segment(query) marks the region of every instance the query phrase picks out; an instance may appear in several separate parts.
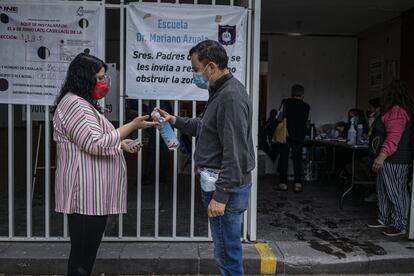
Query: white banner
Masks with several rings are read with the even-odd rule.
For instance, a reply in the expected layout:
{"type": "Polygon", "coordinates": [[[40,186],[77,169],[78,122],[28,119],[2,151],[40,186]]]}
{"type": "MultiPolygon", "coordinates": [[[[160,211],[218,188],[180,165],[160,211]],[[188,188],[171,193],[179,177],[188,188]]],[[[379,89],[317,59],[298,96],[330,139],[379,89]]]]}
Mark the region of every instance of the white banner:
{"type": "Polygon", "coordinates": [[[0,2],[0,43],[1,47],[0,56],[0,103],[33,104],[44,105],[53,103],[55,98],[58,93],[65,78],[67,69],[70,62],[76,55],[87,50],[91,54],[99,57],[103,56],[104,7],[100,4],[74,3],[37,3],[33,1],[28,1],[22,5],[12,1],[0,2]]]}
{"type": "Polygon", "coordinates": [[[247,10],[241,7],[227,6],[195,5],[180,5],[145,3],[129,4],[127,11],[127,39],[126,68],[126,93],[130,98],[147,99],[182,100],[208,100],[208,91],[197,88],[193,83],[192,74],[191,59],[188,54],[189,50],[198,43],[207,39],[219,41],[225,48],[229,57],[229,67],[234,76],[244,83],[246,70],[247,10]]]}

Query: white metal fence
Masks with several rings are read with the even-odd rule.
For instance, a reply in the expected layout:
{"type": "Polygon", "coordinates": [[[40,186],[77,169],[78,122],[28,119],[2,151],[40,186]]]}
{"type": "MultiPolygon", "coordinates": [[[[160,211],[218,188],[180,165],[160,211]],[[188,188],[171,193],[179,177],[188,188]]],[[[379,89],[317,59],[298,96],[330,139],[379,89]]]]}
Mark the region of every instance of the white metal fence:
{"type": "MultiPolygon", "coordinates": [[[[6,214],[8,219],[3,221],[9,226],[4,231],[0,232],[0,241],[61,241],[68,240],[67,217],[51,220],[51,216],[63,216],[53,212],[52,189],[53,166],[51,134],[50,107],[45,105],[45,118],[38,130],[38,135],[33,143],[34,122],[32,118],[31,106],[27,104],[27,111],[25,115],[25,145],[15,143],[23,138],[19,137],[21,129],[16,134],[16,114],[23,106],[9,104],[0,106],[0,108],[7,109],[7,153],[1,150],[0,155],[7,155],[7,164],[1,167],[7,168],[7,205],[1,214],[6,214]],[[43,226],[34,236],[33,229],[33,195],[35,187],[36,171],[40,168],[44,171],[44,183],[37,183],[36,185],[44,185],[44,192],[40,202],[35,202],[43,208],[44,216],[43,226]],[[17,176],[25,170],[25,191],[16,191],[17,176]],[[26,220],[16,216],[16,207],[20,210],[19,214],[21,217],[23,204],[25,204],[26,220]],[[43,165],[38,163],[40,146],[44,147],[43,165]],[[25,158],[25,165],[23,165],[24,155],[16,153],[26,146],[25,158]],[[60,234],[52,233],[51,227],[61,229],[60,234]],[[21,200],[24,192],[25,200],[21,200]],[[18,155],[20,160],[15,160],[18,155]],[[42,132],[44,137],[41,139],[42,132]]],[[[204,241],[211,240],[211,234],[206,222],[204,226],[206,235],[197,235],[195,229],[199,227],[196,222],[196,204],[199,199],[196,193],[196,177],[194,173],[194,160],[191,161],[190,196],[190,211],[187,235],[180,235],[177,230],[177,219],[178,193],[180,186],[178,182],[178,168],[179,160],[177,150],[173,154],[172,197],[171,205],[167,208],[172,208],[171,235],[160,235],[160,161],[160,138],[157,130],[155,137],[155,166],[153,220],[153,230],[151,235],[143,235],[142,231],[143,211],[142,184],[143,174],[143,153],[139,152],[137,156],[136,211],[135,233],[131,236],[131,232],[124,229],[124,215],[118,215],[117,228],[116,234],[104,236],[104,240],[109,241],[204,241]]],[[[217,1],[211,0],[210,5],[223,4],[244,6],[249,10],[248,23],[246,86],[254,105],[253,127],[254,139],[254,144],[257,145],[258,121],[259,54],[260,42],[260,0],[248,0],[244,1],[230,0],[217,1]]],[[[120,70],[119,89],[119,123],[121,126],[125,119],[125,76],[124,72],[125,64],[125,8],[127,4],[124,0],[116,1],[107,0],[102,2],[106,9],[118,9],[120,16],[120,33],[119,66],[120,70]]],[[[256,240],[257,169],[253,173],[253,184],[249,209],[244,215],[242,238],[246,240],[256,240]]],[[[174,100],[173,105],[173,111],[175,115],[179,115],[181,102],[174,100]]],[[[205,1],[190,0],[184,1],[166,1],[164,2],[206,4],[205,1]]],[[[138,100],[137,110],[139,115],[143,115],[143,100],[138,100]]],[[[191,117],[196,117],[197,102],[193,101],[191,117]]],[[[192,138],[192,155],[195,147],[195,138],[192,138]]],[[[140,129],[138,135],[141,139],[143,134],[140,129]]],[[[161,101],[156,101],[158,107],[161,101]]],[[[129,166],[129,170],[135,170],[129,166]]]]}

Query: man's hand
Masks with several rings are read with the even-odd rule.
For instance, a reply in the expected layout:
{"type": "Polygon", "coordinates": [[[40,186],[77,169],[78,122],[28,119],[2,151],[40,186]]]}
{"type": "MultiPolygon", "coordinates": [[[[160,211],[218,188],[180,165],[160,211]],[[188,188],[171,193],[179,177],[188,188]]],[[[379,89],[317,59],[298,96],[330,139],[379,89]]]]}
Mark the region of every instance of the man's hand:
{"type": "Polygon", "coordinates": [[[374,161],[373,163],[372,170],[375,172],[377,172],[383,168],[384,162],[387,157],[385,154],[381,153],[380,153],[374,161]]]}
{"type": "Polygon", "coordinates": [[[207,212],[208,212],[208,217],[214,217],[223,216],[224,214],[226,205],[218,202],[213,199],[212,199],[209,204],[207,212]]]}
{"type": "Polygon", "coordinates": [[[161,109],[157,108],[154,109],[159,112],[162,117],[166,119],[165,120],[169,122],[173,125],[175,125],[176,121],[176,117],[161,109]]]}

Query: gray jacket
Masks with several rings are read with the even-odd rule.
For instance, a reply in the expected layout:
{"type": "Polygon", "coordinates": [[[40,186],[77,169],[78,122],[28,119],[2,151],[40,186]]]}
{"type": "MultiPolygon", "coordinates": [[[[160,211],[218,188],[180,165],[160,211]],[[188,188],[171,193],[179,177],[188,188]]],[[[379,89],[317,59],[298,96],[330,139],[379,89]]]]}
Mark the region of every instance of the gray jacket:
{"type": "Polygon", "coordinates": [[[216,81],[213,87],[210,88],[210,96],[206,108],[201,116],[195,119],[178,117],[174,126],[185,134],[197,137],[196,147],[194,157],[196,168],[206,168],[219,169],[220,172],[213,198],[217,201],[226,204],[232,192],[237,192],[240,186],[244,184],[251,183],[251,172],[255,166],[255,161],[252,137],[252,113],[253,111],[251,101],[243,85],[235,78],[231,74],[227,74],[216,81]]]}

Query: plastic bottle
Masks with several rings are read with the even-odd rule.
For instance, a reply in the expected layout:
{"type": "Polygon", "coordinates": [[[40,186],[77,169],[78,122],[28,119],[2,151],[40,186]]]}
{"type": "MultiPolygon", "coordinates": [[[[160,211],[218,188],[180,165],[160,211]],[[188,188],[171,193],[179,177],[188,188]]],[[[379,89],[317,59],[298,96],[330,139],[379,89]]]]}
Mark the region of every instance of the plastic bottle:
{"type": "Polygon", "coordinates": [[[355,128],[353,124],[352,123],[347,133],[347,143],[351,145],[355,145],[356,143],[356,132],[355,128]]]}
{"type": "Polygon", "coordinates": [[[155,121],[159,122],[161,124],[158,128],[159,132],[163,139],[169,150],[174,150],[178,148],[179,144],[179,142],[170,124],[162,117],[158,111],[153,111],[151,114],[151,118],[155,121]]]}
{"type": "Polygon", "coordinates": [[[358,124],[357,129],[357,135],[356,142],[357,144],[361,144],[362,137],[363,133],[363,126],[362,124],[358,124]]]}
{"type": "Polygon", "coordinates": [[[311,122],[309,118],[306,123],[306,133],[305,138],[306,140],[310,140],[310,136],[311,122]]]}
{"type": "Polygon", "coordinates": [[[315,139],[316,133],[316,129],[315,124],[311,124],[310,131],[310,139],[313,140],[315,139]]]}

